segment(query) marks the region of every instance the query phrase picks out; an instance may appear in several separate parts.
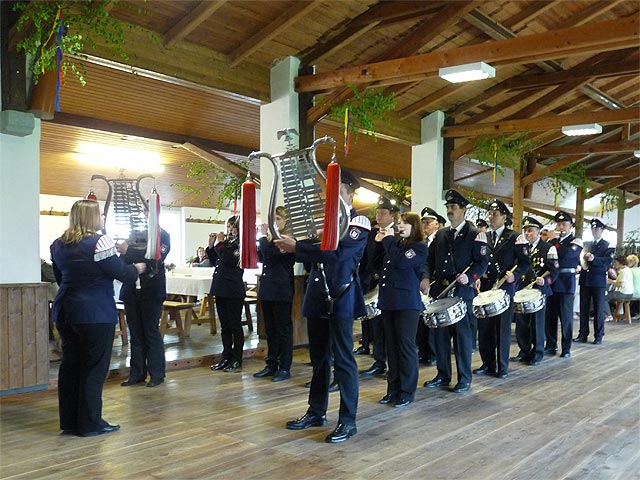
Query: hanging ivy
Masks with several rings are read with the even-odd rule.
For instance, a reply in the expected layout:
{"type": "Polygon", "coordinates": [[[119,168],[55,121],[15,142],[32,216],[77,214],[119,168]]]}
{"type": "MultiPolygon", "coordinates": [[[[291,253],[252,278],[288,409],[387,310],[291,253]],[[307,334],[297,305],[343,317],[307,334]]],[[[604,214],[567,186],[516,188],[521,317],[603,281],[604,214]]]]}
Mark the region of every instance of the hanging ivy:
{"type": "Polygon", "coordinates": [[[483,166],[494,167],[497,159],[497,169],[499,174],[504,176],[504,168],[511,168],[515,170],[520,170],[526,163],[527,156],[531,154],[538,146],[538,142],[529,139],[529,132],[524,132],[512,135],[508,135],[492,136],[488,135],[481,137],[472,150],[467,156],[478,160],[483,166]]]}
{"type": "MultiPolygon", "coordinates": [[[[240,199],[242,187],[246,177],[239,177],[228,172],[204,160],[196,160],[182,165],[182,167],[187,169],[186,178],[193,179],[193,183],[177,183],[171,184],[182,192],[186,192],[192,200],[197,200],[201,199],[202,207],[214,207],[220,210],[227,207],[232,202],[240,199]]],[[[248,162],[242,162],[238,165],[246,169],[248,168],[248,162]]]]}
{"type": "Polygon", "coordinates": [[[376,133],[375,120],[387,121],[386,113],[396,107],[396,100],[393,93],[385,96],[383,88],[375,89],[367,89],[360,91],[355,84],[349,82],[348,87],[353,90],[354,96],[350,98],[343,104],[332,106],[329,115],[333,119],[343,122],[345,117],[345,111],[349,107],[350,116],[349,129],[349,133],[355,133],[356,141],[360,131],[376,139],[376,133]]]}
{"type": "Polygon", "coordinates": [[[601,217],[605,211],[611,211],[616,210],[621,208],[624,209],[625,207],[625,203],[623,195],[621,190],[617,189],[610,189],[603,192],[600,196],[601,211],[601,217]]]}
{"type": "Polygon", "coordinates": [[[408,180],[401,178],[393,178],[388,184],[385,190],[389,192],[394,199],[400,204],[406,200],[408,196],[408,180]]]}
{"type": "Polygon", "coordinates": [[[568,196],[574,189],[582,189],[586,191],[590,184],[590,180],[587,175],[586,170],[586,166],[582,163],[575,163],[551,174],[538,182],[547,194],[553,195],[556,200],[556,205],[558,199],[568,196]]]}

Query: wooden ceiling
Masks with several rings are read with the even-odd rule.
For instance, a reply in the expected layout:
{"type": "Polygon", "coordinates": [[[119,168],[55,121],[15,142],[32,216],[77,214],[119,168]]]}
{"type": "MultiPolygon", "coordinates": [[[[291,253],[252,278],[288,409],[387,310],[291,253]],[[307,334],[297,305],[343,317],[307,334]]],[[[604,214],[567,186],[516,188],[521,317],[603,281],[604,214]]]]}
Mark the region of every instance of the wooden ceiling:
{"type": "MultiPolygon", "coordinates": [[[[98,45],[88,65],[86,88],[69,78],[61,94],[61,111],[51,123],[43,123],[41,191],[47,193],[84,196],[91,173],[108,173],[74,165],[71,154],[76,151],[78,141],[90,137],[99,142],[123,143],[122,136],[137,137],[138,146],[160,151],[167,168],[157,179],[163,198],[178,205],[196,205],[170,184],[185,181],[183,164],[198,157],[178,145],[189,143],[234,162],[259,147],[259,105],[269,101],[269,68],[282,57],[293,55],[315,69],[315,74],[301,74],[297,81],[297,91],[324,96],[306,115],[316,127],[316,136],[330,135],[342,142],[342,127],[326,117],[328,103],[341,103],[348,94],[347,83],[355,83],[361,88],[383,86],[395,95],[397,106],[386,123],[379,123],[377,142],[361,134],[342,163],[370,180],[411,177],[411,146],[420,142],[420,118],[434,111],[445,110],[448,121],[442,135],[451,141],[452,184],[507,198],[513,196],[513,185],[508,175],[494,186],[490,169],[470,162],[467,156],[481,135],[524,132],[539,143],[537,166],[529,179],[544,179],[544,174],[575,162],[584,162],[592,182],[592,192],[618,187],[624,188],[632,202],[640,195],[640,166],[633,152],[640,149],[640,2],[633,0],[589,0],[377,1],[373,0],[181,1],[155,0],[151,2],[123,1],[113,6],[110,15],[135,27],[127,30],[125,47],[132,69],[115,68],[118,61],[105,45],[98,45]],[[452,85],[437,76],[439,67],[484,60],[496,68],[495,79],[452,85]],[[596,121],[604,126],[601,136],[564,137],[561,126],[596,121]]],[[[538,187],[528,204],[537,208],[553,208],[553,200],[538,187]]],[[[560,199],[561,207],[575,208],[575,199],[560,199]]]]}

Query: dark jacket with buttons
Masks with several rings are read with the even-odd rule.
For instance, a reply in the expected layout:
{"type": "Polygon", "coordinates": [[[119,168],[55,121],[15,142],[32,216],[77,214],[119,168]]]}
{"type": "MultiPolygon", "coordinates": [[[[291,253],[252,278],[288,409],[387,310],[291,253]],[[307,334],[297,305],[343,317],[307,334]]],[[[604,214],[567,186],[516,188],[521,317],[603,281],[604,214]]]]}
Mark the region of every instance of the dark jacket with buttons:
{"type": "Polygon", "coordinates": [[[530,251],[531,265],[521,278],[521,288],[524,288],[536,279],[536,277],[540,277],[548,272],[548,275],[544,277],[544,287],[534,284],[533,288],[540,290],[546,296],[551,296],[553,293],[550,285],[554,282],[558,275],[559,263],[556,249],[540,238],[535,246],[530,246],[530,251]]]}
{"type": "Polygon", "coordinates": [[[227,240],[217,243],[213,248],[207,247],[206,252],[211,262],[215,267],[210,290],[211,295],[221,298],[240,298],[244,299],[246,295],[246,290],[243,279],[243,269],[239,266],[240,260],[240,247],[237,240],[231,241],[227,240]]]}
{"type": "Polygon", "coordinates": [[[561,240],[557,238],[552,239],[549,243],[557,250],[559,265],[559,272],[558,276],[551,286],[554,293],[571,294],[575,294],[576,286],[576,269],[580,262],[580,256],[583,248],[582,240],[575,238],[571,233],[561,240]]]}
{"type": "MultiPolygon", "coordinates": [[[[140,289],[139,294],[141,298],[161,301],[166,298],[166,275],[164,261],[170,250],[170,234],[161,228],[161,232],[160,243],[161,257],[159,261],[146,259],[145,256],[147,247],[146,236],[128,245],[127,252],[120,256],[126,264],[143,263],[147,264],[147,270],[140,275],[140,289]]],[[[136,281],[123,283],[120,293],[120,300],[127,303],[135,301],[136,281]]]]}
{"type": "Polygon", "coordinates": [[[487,291],[510,270],[517,265],[517,267],[513,274],[516,280],[513,283],[503,282],[501,288],[513,296],[519,287],[519,280],[525,273],[530,268],[531,262],[529,255],[529,242],[521,235],[512,230],[505,228],[502,232],[494,246],[490,240],[488,243],[488,267],[486,272],[481,278],[481,291],[487,291]]]}
{"type": "Polygon", "coordinates": [[[58,238],[50,247],[54,275],[60,287],[53,303],[52,318],[54,322],[63,322],[69,324],[115,324],[118,318],[114,295],[113,280],[117,279],[124,283],[135,283],[138,275],[134,265],[126,265],[118,256],[112,239],[97,234],[83,239],[76,244],[65,244],[58,238]]]}
{"type": "Polygon", "coordinates": [[[294,290],[294,283],[293,266],[295,262],[295,255],[290,253],[282,253],[273,243],[268,241],[266,237],[261,237],[258,241],[258,254],[260,262],[263,264],[258,293],[258,298],[263,301],[270,301],[291,303],[293,298],[294,290]]]}
{"type": "Polygon", "coordinates": [[[469,301],[475,296],[474,282],[486,272],[487,266],[487,245],[486,234],[478,231],[471,222],[465,221],[457,237],[453,240],[453,232],[450,226],[438,230],[433,241],[429,246],[425,273],[423,277],[434,281],[430,294],[435,299],[451,282],[455,281],[456,276],[470,266],[470,268],[466,273],[470,282],[466,285],[457,285],[454,289],[453,295],[469,301]]]}
{"type": "Polygon", "coordinates": [[[612,264],[615,253],[614,249],[609,247],[609,243],[605,239],[600,239],[596,246],[594,242],[584,242],[584,251],[594,254],[594,259],[588,262],[583,258],[583,267],[580,273],[579,282],[580,286],[606,288],[607,270],[612,264]]]}
{"type": "Polygon", "coordinates": [[[385,237],[381,242],[385,252],[379,286],[378,307],[382,310],[423,310],[424,306],[422,302],[419,288],[427,255],[427,245],[422,242],[415,242],[409,245],[405,245],[394,237],[385,237]]]}
{"type": "MultiPolygon", "coordinates": [[[[354,319],[366,314],[362,290],[357,272],[358,265],[363,255],[367,241],[368,230],[356,224],[351,224],[345,235],[340,241],[335,251],[320,251],[320,244],[311,240],[301,240],[296,243],[296,261],[311,264],[311,269],[303,302],[303,315],[308,318],[314,318],[327,317],[324,284],[318,263],[323,263],[326,278],[331,296],[335,299],[333,317],[340,319],[354,319]],[[341,292],[343,285],[348,285],[347,289],[341,292]]],[[[366,217],[364,223],[369,223],[366,217]]]]}

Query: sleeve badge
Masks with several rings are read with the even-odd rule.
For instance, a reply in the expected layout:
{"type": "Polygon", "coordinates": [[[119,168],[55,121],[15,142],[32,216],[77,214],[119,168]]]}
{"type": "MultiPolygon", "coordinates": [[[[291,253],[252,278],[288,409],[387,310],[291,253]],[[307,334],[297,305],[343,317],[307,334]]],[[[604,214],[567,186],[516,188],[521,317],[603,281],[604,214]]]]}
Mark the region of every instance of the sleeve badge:
{"type": "Polygon", "coordinates": [[[404,254],[407,259],[411,259],[415,257],[416,255],[415,251],[412,249],[410,249],[406,251],[405,254],[404,254]]]}

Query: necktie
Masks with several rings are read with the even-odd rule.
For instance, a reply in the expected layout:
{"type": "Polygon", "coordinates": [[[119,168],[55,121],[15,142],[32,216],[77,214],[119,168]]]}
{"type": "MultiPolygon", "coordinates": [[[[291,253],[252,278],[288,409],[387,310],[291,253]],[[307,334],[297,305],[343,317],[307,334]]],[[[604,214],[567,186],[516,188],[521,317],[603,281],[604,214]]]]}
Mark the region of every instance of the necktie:
{"type": "Polygon", "coordinates": [[[491,233],[490,231],[490,238],[491,246],[494,247],[495,247],[496,241],[496,234],[493,230],[491,233]]]}

